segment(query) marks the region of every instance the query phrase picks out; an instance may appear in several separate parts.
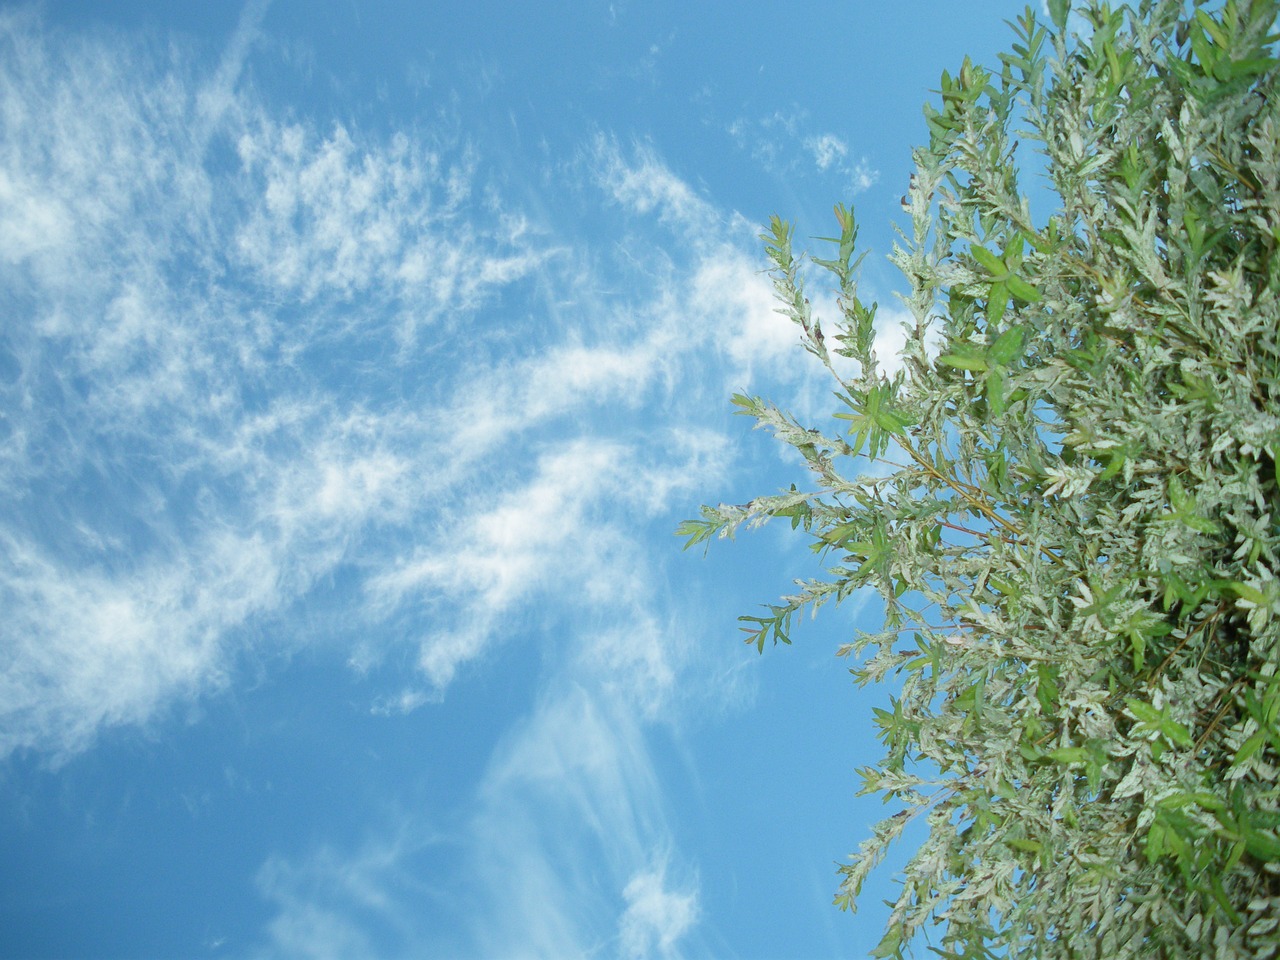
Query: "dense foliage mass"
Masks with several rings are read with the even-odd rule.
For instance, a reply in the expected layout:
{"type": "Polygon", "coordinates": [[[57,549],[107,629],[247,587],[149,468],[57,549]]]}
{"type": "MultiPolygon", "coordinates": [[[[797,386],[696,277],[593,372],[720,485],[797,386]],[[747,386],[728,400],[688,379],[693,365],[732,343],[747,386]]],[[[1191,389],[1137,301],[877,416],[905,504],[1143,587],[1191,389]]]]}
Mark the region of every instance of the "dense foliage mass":
{"type": "Polygon", "coordinates": [[[1280,121],[1275,0],[1208,4],[1148,0],[1134,10],[1097,5],[1072,14],[1057,0],[1045,25],[1028,9],[997,73],[965,61],[957,76],[942,74],[940,106],[926,108],[929,144],[917,150],[910,194],[911,227],[891,257],[907,278],[914,324],[898,371],[886,373],[873,352],[875,308],[857,296],[854,215],[841,206],[831,256],[811,261],[834,275],[840,313],[826,333],[810,310],[790,226],[775,218],[765,239],[783,309],[799,326],[805,347],[831,371],[841,404],[831,431],[814,430],[761,398],[738,396],[733,402],[804,456],[815,487],[712,508],[680,528],[692,545],[782,516],[811,535],[832,566],[760,616],[744,617],[751,642],[787,641],[795,614],[873,587],[884,601],[884,630],[848,643],[859,684],[898,676],[902,690],[877,716],[887,756],[863,774],[866,789],[899,804],[845,869],[837,903],[851,909],[867,875],[912,819],[927,817],[928,836],[910,862],[878,956],[896,956],[922,935],[945,957],[1275,956],[1280,945],[1280,582],[1280,258],[1280,121]],[[1020,177],[1046,176],[1060,206],[1044,223],[1036,223],[1020,177]]]}

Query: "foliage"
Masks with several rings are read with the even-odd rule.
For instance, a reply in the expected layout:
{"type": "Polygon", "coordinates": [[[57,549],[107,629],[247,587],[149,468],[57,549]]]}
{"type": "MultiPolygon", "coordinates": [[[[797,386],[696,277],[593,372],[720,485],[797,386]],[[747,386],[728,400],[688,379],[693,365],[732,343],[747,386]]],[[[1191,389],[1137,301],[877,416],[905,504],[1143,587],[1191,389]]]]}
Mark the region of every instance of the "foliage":
{"type": "Polygon", "coordinates": [[[1067,0],[1051,0],[1048,25],[1028,10],[1013,27],[1017,38],[995,72],[965,61],[957,76],[942,74],[940,106],[926,106],[929,143],[915,151],[908,230],[890,257],[909,281],[912,323],[899,370],[885,371],[873,351],[875,310],[857,296],[854,214],[838,205],[831,256],[811,261],[834,276],[840,313],[826,333],[811,311],[791,226],[775,218],[764,238],[783,312],[799,325],[803,344],[834,376],[840,406],[829,431],[814,430],[764,399],[736,395],[733,403],[804,456],[816,487],[710,508],[678,530],[693,545],[783,516],[832,564],[763,614],[743,618],[750,643],[788,642],[795,615],[873,588],[884,602],[884,629],[846,644],[859,685],[897,676],[902,688],[876,716],[887,755],[862,774],[866,790],[898,805],[845,868],[837,903],[851,910],[865,879],[910,820],[925,817],[929,835],[909,863],[878,956],[900,956],[918,936],[935,940],[941,957],[1275,956],[1280,946],[1280,580],[1280,258],[1280,96],[1274,32],[1280,0],[1207,4],[1146,0],[1133,10],[1097,4],[1067,19],[1067,0]],[[1019,140],[1035,143],[1058,211],[1038,226],[1020,184],[1019,140]]]}

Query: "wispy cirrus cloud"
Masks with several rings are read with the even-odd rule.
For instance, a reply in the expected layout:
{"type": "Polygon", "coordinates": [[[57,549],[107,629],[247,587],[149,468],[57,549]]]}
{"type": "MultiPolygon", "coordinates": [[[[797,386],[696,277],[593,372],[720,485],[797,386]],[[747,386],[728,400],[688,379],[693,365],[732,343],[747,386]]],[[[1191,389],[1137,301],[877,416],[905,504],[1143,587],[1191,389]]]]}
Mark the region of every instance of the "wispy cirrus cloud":
{"type": "MultiPolygon", "coordinates": [[[[6,13],[0,22],[4,50],[0,158],[0,270],[24,322],[0,335],[0,396],[6,435],[0,475],[15,495],[0,517],[10,559],[0,590],[14,610],[5,642],[4,750],[32,747],[64,756],[84,748],[102,727],[145,721],[168,703],[222,685],[249,636],[342,565],[358,573],[349,617],[400,626],[354,644],[353,664],[375,663],[392,645],[415,642],[426,688],[404,687],[402,707],[439,695],[462,665],[490,649],[508,617],[536,603],[601,611],[623,596],[589,660],[619,663],[621,634],[662,634],[648,608],[657,580],[631,548],[647,523],[725,471],[730,453],[705,413],[764,373],[803,400],[816,383],[788,322],[776,313],[750,221],[715,208],[643,145],[626,150],[604,135],[589,143],[577,165],[638,240],[608,268],[629,294],[586,302],[566,293],[610,286],[575,273],[593,258],[572,253],[574,243],[474,185],[484,159],[472,144],[397,134],[381,139],[300,119],[284,123],[239,77],[261,14],[251,5],[228,52],[210,74],[178,43],[163,57],[140,44],[45,32],[36,13],[6,13]],[[482,315],[534,274],[546,298],[572,304],[539,330],[532,350],[482,315]],[[133,677],[90,706],[113,670],[133,677]],[[671,243],[652,242],[656,223],[671,243]]],[[[629,654],[623,683],[639,703],[660,703],[676,669],[660,644],[642,658],[629,654]]],[[[305,642],[279,629],[278,644],[305,642]]]]}
{"type": "MultiPolygon", "coordinates": [[[[464,503],[439,536],[418,549],[402,563],[370,579],[368,589],[375,608],[418,601],[441,608],[434,618],[443,627],[424,640],[419,664],[437,690],[448,686],[460,664],[475,658],[516,606],[538,589],[570,597],[569,582],[582,583],[605,564],[610,532],[586,515],[602,497],[624,493],[622,482],[629,472],[630,451],[613,442],[581,440],[542,459],[531,481],[494,497],[490,491],[464,503]]],[[[624,596],[628,586],[623,582],[616,587],[624,596]]]]}
{"type": "Polygon", "coordinates": [[[403,137],[369,141],[339,128],[324,136],[306,122],[284,125],[236,78],[258,20],[252,5],[219,68],[202,75],[190,50],[175,42],[166,58],[142,44],[48,31],[34,11],[0,15],[0,268],[16,321],[0,333],[0,426],[6,435],[0,475],[12,495],[0,515],[5,550],[0,586],[9,613],[0,638],[0,751],[32,747],[62,758],[86,747],[103,727],[146,722],[169,702],[220,687],[257,623],[286,609],[340,562],[380,563],[370,532],[391,529],[404,535],[423,517],[422,493],[447,490],[452,478],[437,447],[449,437],[421,416],[422,405],[452,388],[405,350],[420,330],[434,329],[435,356],[492,290],[518,282],[553,253],[537,237],[470,196],[471,163],[465,143],[426,148],[403,137]]]}
{"type": "Polygon", "coordinates": [[[701,894],[698,870],[675,852],[661,785],[644,729],[626,703],[593,692],[588,684],[560,677],[496,749],[462,819],[445,830],[431,810],[397,814],[352,847],[323,843],[302,854],[270,856],[257,873],[257,887],[272,909],[257,953],[300,957],[414,955],[487,958],[603,956],[679,957],[698,943],[701,894]],[[441,912],[453,918],[447,937],[432,920],[441,912]]]}
{"type": "Polygon", "coordinates": [[[768,172],[778,176],[805,175],[812,168],[822,175],[839,177],[851,195],[865,192],[878,181],[880,173],[870,166],[866,157],[854,157],[844,139],[829,131],[818,133],[811,132],[807,113],[801,109],[787,113],[779,111],[761,118],[738,118],[726,129],[739,148],[744,150],[768,172]]]}
{"type": "MultiPolygon", "coordinates": [[[[772,311],[768,282],[751,260],[750,245],[724,241],[724,218],[645,149],[629,157],[605,141],[591,157],[605,195],[631,218],[657,220],[679,238],[680,258],[639,262],[652,287],[615,305],[614,325],[592,340],[572,334],[534,355],[468,373],[469,386],[453,395],[445,421],[459,425],[451,442],[466,493],[450,500],[417,543],[364,580],[368,617],[418,625],[419,664],[428,685],[410,685],[381,705],[388,712],[416,709],[445,694],[460,672],[519,635],[539,630],[558,636],[550,671],[530,715],[517,720],[494,753],[470,803],[475,813],[447,839],[461,863],[448,876],[452,910],[475,918],[471,942],[449,944],[454,956],[680,956],[698,941],[701,897],[696,867],[676,850],[648,733],[650,724],[677,725],[681,702],[732,695],[700,649],[697,620],[662,603],[662,566],[642,550],[647,526],[679,499],[723,474],[729,462],[725,439],[694,414],[719,384],[702,384],[708,365],[730,378],[750,377],[750,360],[763,367],[788,323],[772,311]]],[[[371,937],[386,924],[323,896],[285,896],[271,929],[301,939],[339,922],[343,939],[371,937]]],[[[329,853],[295,867],[333,871],[329,853]]],[[[341,862],[363,863],[359,850],[341,862]]]]}
{"type": "Polygon", "coordinates": [[[685,878],[676,884],[669,879],[671,843],[660,787],[642,730],[630,712],[574,684],[553,691],[519,732],[498,750],[478,794],[479,810],[471,826],[474,881],[497,908],[480,912],[475,934],[483,956],[675,955],[697,921],[699,896],[696,875],[684,866],[685,878]]]}
{"type": "Polygon", "coordinates": [[[627,906],[620,923],[621,954],[629,957],[676,956],[680,940],[698,919],[698,891],[686,888],[670,889],[666,875],[666,865],[660,863],[649,869],[638,872],[630,879],[623,891],[627,906]]]}
{"type": "Polygon", "coordinates": [[[854,193],[861,193],[868,189],[878,181],[878,173],[869,167],[864,159],[854,162],[849,161],[849,148],[844,140],[829,132],[818,136],[812,136],[805,139],[804,144],[812,155],[815,163],[820,171],[832,170],[847,178],[848,184],[854,193]]]}
{"type": "Polygon", "coordinates": [[[52,749],[56,758],[84,748],[103,726],[145,722],[176,694],[200,693],[222,682],[226,665],[221,633],[272,604],[279,560],[266,543],[229,534],[203,542],[201,561],[141,567],[122,577],[91,567],[72,568],[24,540],[5,536],[0,590],[7,612],[0,703],[3,707],[0,753],[30,746],[52,749]]]}
{"type": "MultiPolygon", "coordinates": [[[[48,30],[37,13],[0,13],[0,277],[14,322],[0,331],[0,479],[9,493],[0,520],[0,758],[22,751],[62,763],[118,727],[158,727],[175,707],[241,685],[244,659],[277,664],[304,646],[327,644],[330,666],[378,678],[368,709],[431,728],[430,704],[472,693],[462,681],[519,643],[541,654],[527,710],[510,718],[476,782],[458,785],[451,809],[412,809],[353,845],[322,836],[310,847],[265,854],[256,886],[273,913],[259,944],[266,955],[676,956],[703,952],[700,865],[679,848],[654,743],[677,741],[700,716],[744,695],[740,667],[716,660],[705,612],[673,579],[674,523],[732,474],[735,454],[723,427],[727,393],[758,387],[803,410],[825,389],[774,306],[752,222],[711,202],[649,147],[593,137],[576,158],[537,172],[550,209],[561,189],[615,231],[606,240],[549,220],[508,197],[484,144],[429,125],[383,136],[268,102],[250,83],[264,6],[250,3],[227,50],[212,63],[178,38],[165,45],[48,30]],[[418,913],[424,902],[466,912],[472,939],[443,942],[418,913]]],[[[849,161],[841,142],[819,138],[807,149],[828,172],[849,161]]]]}
{"type": "Polygon", "coordinates": [[[302,857],[271,856],[259,868],[255,880],[259,893],[275,909],[259,943],[251,951],[253,955],[303,957],[394,956],[416,954],[428,947],[431,956],[444,955],[441,943],[432,941],[430,929],[422,922],[423,906],[440,895],[411,868],[412,860],[433,854],[442,840],[422,832],[413,816],[401,816],[380,835],[371,835],[350,852],[325,843],[302,857]]]}
{"type": "Polygon", "coordinates": [[[594,248],[494,195],[478,146],[428,134],[376,136],[279,112],[238,79],[259,22],[251,7],[233,46],[212,71],[176,42],[165,56],[128,41],[48,33],[34,13],[0,19],[0,220],[0,275],[23,322],[0,330],[0,408],[7,437],[0,474],[13,496],[0,510],[0,755],[27,750],[61,763],[115,727],[153,724],[174,706],[235,685],[243,657],[316,643],[289,615],[319,601],[336,612],[325,636],[359,672],[394,659],[408,661],[370,708],[387,714],[422,709],[517,636],[551,652],[529,715],[515,719],[470,795],[471,816],[444,831],[425,810],[352,850],[322,841],[310,853],[267,856],[257,883],[275,912],[262,949],[299,955],[364,954],[433,942],[412,911],[423,896],[421,854],[445,842],[466,862],[448,875],[475,911],[473,955],[678,955],[699,937],[699,867],[676,848],[652,752],[651,729],[662,724],[673,737],[698,705],[737,695],[707,652],[698,613],[670,595],[667,561],[644,548],[732,467],[719,418],[726,394],[767,380],[798,397],[814,385],[788,322],[775,312],[750,221],[712,205],[647,147],[593,139],[572,169],[624,235],[616,247],[594,248]],[[524,322],[517,329],[504,298],[518,290],[524,322]]]}
{"type": "Polygon", "coordinates": [[[655,217],[671,231],[673,245],[682,254],[678,263],[661,254],[645,266],[653,277],[657,294],[646,311],[667,334],[666,343],[678,348],[687,362],[700,363],[702,376],[708,368],[718,372],[716,403],[729,392],[747,388],[766,370],[770,379],[796,384],[812,379],[812,368],[798,349],[795,326],[778,312],[772,285],[758,251],[759,226],[738,214],[717,209],[666,166],[650,147],[638,144],[628,155],[615,140],[599,136],[592,146],[592,163],[602,188],[612,200],[637,217],[655,217]]]}
{"type": "Polygon", "coordinates": [[[476,159],[467,147],[448,144],[434,148],[398,133],[374,150],[357,143],[342,125],[323,137],[299,124],[281,125],[263,116],[240,137],[235,144],[244,173],[255,185],[261,199],[240,225],[234,238],[235,252],[272,295],[310,304],[323,295],[347,306],[372,294],[377,310],[359,311],[363,324],[393,319],[402,348],[413,348],[418,335],[446,317],[467,316],[500,289],[537,271],[554,250],[533,246],[537,239],[524,235],[528,225],[520,216],[502,215],[489,227],[479,227],[473,187],[476,159]]]}
{"type": "MultiPolygon", "coordinates": [[[[221,686],[255,628],[296,602],[340,564],[359,570],[372,621],[407,606],[438,614],[418,626],[423,675],[439,689],[499,633],[497,611],[513,612],[547,587],[547,570],[577,570],[584,604],[618,571],[642,568],[626,545],[682,492],[725,469],[724,443],[699,423],[706,362],[729,355],[728,381],[748,377],[764,343],[781,352],[786,324],[773,314],[748,247],[719,236],[725,219],[645,149],[626,159],[614,144],[597,141],[588,160],[600,186],[636,225],[655,218],[686,241],[678,260],[623,264],[647,276],[650,289],[606,306],[612,322],[584,338],[573,315],[548,328],[532,352],[472,321],[494,295],[538,271],[541,285],[575,284],[566,243],[471,185],[481,160],[468,144],[368,138],[338,126],[324,133],[304,119],[283,124],[238,76],[259,19],[250,7],[229,52],[210,76],[179,43],[164,58],[141,44],[46,32],[36,13],[5,13],[0,162],[2,275],[26,321],[0,335],[0,395],[7,437],[0,472],[14,496],[0,516],[9,559],[0,588],[12,611],[4,641],[3,747],[68,755],[87,746],[100,728],[145,721],[173,701],[221,686]],[[640,405],[658,403],[669,425],[656,426],[640,405]],[[107,696],[107,676],[125,677],[107,696]]],[[[634,666],[660,688],[671,684],[671,665],[647,656],[634,666]]],[[[623,609],[639,612],[646,586],[638,582],[623,609]]],[[[749,225],[733,219],[729,235],[748,236],[749,225]]],[[[377,660],[378,650],[360,650],[353,662],[377,660]]],[[[304,642],[280,629],[276,643],[304,642]]]]}

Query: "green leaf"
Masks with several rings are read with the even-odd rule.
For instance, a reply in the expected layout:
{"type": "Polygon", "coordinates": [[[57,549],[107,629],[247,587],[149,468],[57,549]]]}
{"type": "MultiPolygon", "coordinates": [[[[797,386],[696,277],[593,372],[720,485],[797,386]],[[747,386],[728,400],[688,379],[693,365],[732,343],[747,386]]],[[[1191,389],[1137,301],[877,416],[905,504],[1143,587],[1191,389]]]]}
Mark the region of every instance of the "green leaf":
{"type": "Polygon", "coordinates": [[[898,927],[894,926],[889,928],[876,947],[870,954],[871,957],[881,960],[900,956],[900,949],[902,938],[901,932],[898,927]]]}
{"type": "Polygon", "coordinates": [[[1130,631],[1129,635],[1131,646],[1131,652],[1133,667],[1136,673],[1143,669],[1145,662],[1146,640],[1145,636],[1139,631],[1130,631]]]}
{"type": "Polygon", "coordinates": [[[944,365],[974,372],[986,372],[989,368],[988,360],[984,353],[966,348],[957,351],[939,356],[938,362],[944,365]]]}
{"type": "Polygon", "coordinates": [[[1035,853],[1039,853],[1042,848],[1042,844],[1038,841],[1019,838],[1009,838],[1004,841],[1006,845],[1025,852],[1035,853]]]}
{"type": "Polygon", "coordinates": [[[994,254],[983,247],[978,245],[974,245],[969,248],[971,254],[977,262],[995,278],[1001,279],[1009,275],[1009,271],[1004,262],[994,254]]]}
{"type": "Polygon", "coordinates": [[[1005,396],[1005,381],[1003,373],[999,367],[994,367],[988,373],[984,381],[987,400],[991,407],[992,415],[998,417],[1003,415],[1007,408],[1005,396]]]}
{"type": "Polygon", "coordinates": [[[883,407],[876,411],[875,422],[882,429],[890,433],[901,436],[905,434],[905,426],[910,425],[914,420],[895,410],[883,407]]]}
{"type": "Polygon", "coordinates": [[[1056,29],[1060,31],[1065,30],[1068,15],[1070,8],[1070,0],[1048,0],[1048,8],[1051,20],[1056,29]]]}
{"type": "Polygon", "coordinates": [[[1053,761],[1062,764],[1070,764],[1085,761],[1088,756],[1088,751],[1083,747],[1063,747],[1050,751],[1044,756],[1053,761]]]}
{"type": "Polygon", "coordinates": [[[1149,862],[1154,862],[1164,855],[1167,829],[1163,822],[1156,820],[1151,825],[1147,833],[1144,844],[1144,852],[1149,862]]]}
{"type": "Polygon", "coordinates": [[[1197,10],[1194,15],[1197,22],[1219,47],[1227,48],[1231,45],[1229,39],[1223,31],[1221,26],[1202,10],[1197,10]]]}
{"type": "Polygon", "coordinates": [[[1231,61],[1225,65],[1227,74],[1229,80],[1234,80],[1245,77],[1261,76],[1276,68],[1278,60],[1274,58],[1257,58],[1231,61]]]}
{"type": "Polygon", "coordinates": [[[1188,729],[1182,724],[1169,718],[1164,717],[1159,728],[1167,740],[1176,746],[1190,748],[1194,741],[1188,729]]]}
{"type": "Polygon", "coordinates": [[[1232,759],[1232,766],[1238,766],[1246,762],[1266,743],[1268,739],[1263,731],[1255,731],[1241,746],[1232,759]]]}
{"type": "Polygon", "coordinates": [[[1214,536],[1222,532],[1222,528],[1216,523],[1206,518],[1194,515],[1189,515],[1181,518],[1183,523],[1192,529],[1207,535],[1214,536]]]}
{"type": "Polygon", "coordinates": [[[1037,699],[1043,712],[1047,715],[1051,715],[1056,711],[1059,694],[1059,689],[1054,677],[1055,669],[1044,663],[1036,665],[1037,683],[1037,699]]]}
{"type": "Polygon", "coordinates": [[[1004,331],[991,346],[989,354],[992,361],[1001,365],[1008,364],[1021,355],[1024,337],[1024,328],[1020,326],[1014,326],[1004,331]]]}
{"type": "Polygon", "coordinates": [[[1213,811],[1225,809],[1227,805],[1225,800],[1205,791],[1188,791],[1172,794],[1161,799],[1158,804],[1163,809],[1176,810],[1182,807],[1194,805],[1206,810],[1213,811]]]}
{"type": "Polygon", "coordinates": [[[1267,596],[1253,586],[1237,581],[1230,581],[1225,585],[1230,589],[1240,598],[1249,602],[1259,607],[1263,607],[1267,605],[1267,596]]]}
{"type": "Polygon", "coordinates": [[[1217,903],[1222,909],[1231,924],[1238,927],[1241,922],[1241,918],[1224,889],[1221,882],[1221,878],[1215,875],[1210,877],[1210,887],[1211,893],[1217,903]]]}
{"type": "Polygon", "coordinates": [[[1125,703],[1130,712],[1139,720],[1148,724],[1159,724],[1162,715],[1161,711],[1144,701],[1133,698],[1126,698],[1125,703]]]}
{"type": "Polygon", "coordinates": [[[993,327],[999,325],[1008,307],[1009,294],[1006,282],[1002,280],[992,284],[987,303],[986,316],[988,324],[993,327]]]}
{"type": "Polygon", "coordinates": [[[1041,301],[1041,295],[1038,289],[1022,278],[1013,273],[1004,278],[1010,295],[1021,301],[1029,303],[1035,303],[1041,301]]]}
{"type": "Polygon", "coordinates": [[[675,531],[676,536],[689,538],[682,548],[686,550],[695,545],[709,540],[715,533],[714,526],[704,521],[691,520],[682,522],[675,531]]]}
{"type": "Polygon", "coordinates": [[[1244,839],[1247,852],[1252,856],[1266,863],[1280,861],[1280,840],[1269,833],[1249,830],[1244,839]]]}

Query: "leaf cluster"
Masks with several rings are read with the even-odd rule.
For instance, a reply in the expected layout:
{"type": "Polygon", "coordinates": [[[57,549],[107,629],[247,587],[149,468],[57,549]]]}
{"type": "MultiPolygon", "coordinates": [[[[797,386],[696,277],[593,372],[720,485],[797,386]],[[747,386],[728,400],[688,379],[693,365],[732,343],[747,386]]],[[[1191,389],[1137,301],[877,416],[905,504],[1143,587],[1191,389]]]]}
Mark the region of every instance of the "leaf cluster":
{"type": "Polygon", "coordinates": [[[910,821],[924,817],[929,834],[907,867],[878,956],[899,956],[922,936],[941,957],[1275,956],[1280,950],[1280,470],[1280,64],[1275,53],[1280,2],[1145,0],[1134,9],[1097,3],[1078,11],[1088,29],[1069,33],[1066,0],[1053,0],[1047,25],[1028,8],[997,71],[965,61],[924,110],[929,142],[915,151],[908,226],[890,257],[907,279],[908,344],[891,370],[874,352],[876,306],[858,298],[855,215],[838,205],[830,255],[811,260],[833,278],[839,311],[827,330],[811,311],[791,226],[775,217],[763,237],[781,310],[797,324],[804,347],[830,370],[838,405],[826,429],[814,429],[761,397],[735,396],[736,406],[803,456],[811,483],[743,504],[707,507],[678,531],[695,545],[782,517],[811,538],[825,572],[743,623],[750,644],[789,643],[795,615],[874,589],[884,605],[883,629],[854,636],[843,648],[859,685],[896,677],[901,689],[876,716],[886,756],[862,774],[866,790],[901,808],[878,825],[843,872],[837,904],[851,910],[867,877],[910,821]],[[1059,203],[1052,217],[1036,222],[1016,151],[1021,144],[1059,203]]]}

